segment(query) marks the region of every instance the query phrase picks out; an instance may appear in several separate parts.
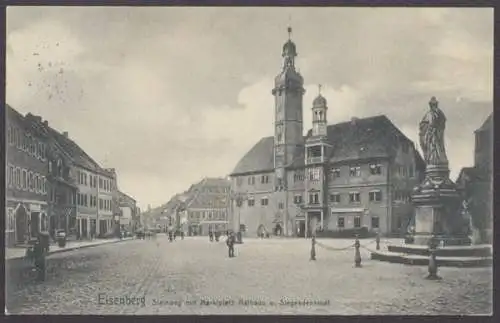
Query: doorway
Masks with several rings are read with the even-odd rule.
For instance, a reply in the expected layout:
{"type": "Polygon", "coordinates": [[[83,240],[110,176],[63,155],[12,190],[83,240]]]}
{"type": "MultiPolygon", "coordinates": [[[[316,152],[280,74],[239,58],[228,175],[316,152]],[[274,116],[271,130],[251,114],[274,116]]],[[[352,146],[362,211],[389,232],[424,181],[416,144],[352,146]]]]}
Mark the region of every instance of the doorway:
{"type": "Polygon", "coordinates": [[[301,220],[297,221],[297,236],[300,237],[305,237],[305,220],[301,220]]]}
{"type": "Polygon", "coordinates": [[[27,234],[27,216],[28,218],[27,212],[24,206],[20,205],[17,210],[15,215],[16,227],[16,242],[19,243],[23,243],[25,242],[25,238],[27,234]]]}
{"type": "Polygon", "coordinates": [[[38,235],[40,231],[40,213],[38,212],[33,212],[31,213],[30,230],[31,236],[32,238],[36,238],[38,235]]]}

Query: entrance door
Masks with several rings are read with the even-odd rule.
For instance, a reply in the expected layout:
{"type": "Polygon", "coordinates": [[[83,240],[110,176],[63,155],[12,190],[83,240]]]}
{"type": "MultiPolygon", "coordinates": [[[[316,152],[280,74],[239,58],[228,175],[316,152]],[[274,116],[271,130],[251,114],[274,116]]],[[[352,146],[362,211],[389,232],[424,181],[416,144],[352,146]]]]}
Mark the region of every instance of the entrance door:
{"type": "Polygon", "coordinates": [[[305,237],[305,220],[301,220],[297,222],[297,236],[300,237],[305,237]]]}
{"type": "Polygon", "coordinates": [[[30,229],[31,237],[36,238],[38,235],[40,231],[40,213],[38,212],[32,212],[31,214],[31,218],[30,229]]]}
{"type": "Polygon", "coordinates": [[[28,217],[26,209],[21,205],[17,210],[15,215],[16,221],[16,242],[18,243],[22,243],[25,241],[25,237],[27,233],[27,217],[28,217]]]}

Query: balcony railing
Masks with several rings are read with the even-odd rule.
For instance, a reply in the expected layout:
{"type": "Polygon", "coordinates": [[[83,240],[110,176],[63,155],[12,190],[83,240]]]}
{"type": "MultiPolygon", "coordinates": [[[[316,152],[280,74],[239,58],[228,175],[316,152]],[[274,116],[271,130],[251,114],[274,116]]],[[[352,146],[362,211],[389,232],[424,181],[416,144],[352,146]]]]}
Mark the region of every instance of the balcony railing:
{"type": "Polygon", "coordinates": [[[306,161],[307,163],[308,164],[323,163],[324,160],[322,156],[318,156],[320,157],[308,157],[306,161]]]}

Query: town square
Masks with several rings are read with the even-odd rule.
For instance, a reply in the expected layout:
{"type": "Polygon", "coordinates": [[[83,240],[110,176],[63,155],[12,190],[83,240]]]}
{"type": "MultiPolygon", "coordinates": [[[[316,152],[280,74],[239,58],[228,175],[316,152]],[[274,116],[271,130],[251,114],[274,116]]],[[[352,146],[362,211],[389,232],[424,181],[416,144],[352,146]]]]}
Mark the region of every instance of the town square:
{"type": "Polygon", "coordinates": [[[6,314],[174,315],[271,314],[296,315],[492,315],[493,302],[493,10],[486,8],[246,8],[228,8],[8,7],[7,14],[6,172],[5,229],[6,314]]]}

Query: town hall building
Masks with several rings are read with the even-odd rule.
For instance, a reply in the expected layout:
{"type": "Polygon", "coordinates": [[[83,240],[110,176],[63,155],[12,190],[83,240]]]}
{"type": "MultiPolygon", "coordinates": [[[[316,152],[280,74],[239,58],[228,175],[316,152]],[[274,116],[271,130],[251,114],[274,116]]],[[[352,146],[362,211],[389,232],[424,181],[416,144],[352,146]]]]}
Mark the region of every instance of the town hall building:
{"type": "Polygon", "coordinates": [[[350,121],[328,125],[327,120],[328,101],[320,94],[314,99],[310,112],[313,116],[312,129],[303,137],[303,111],[304,79],[296,69],[295,62],[297,55],[296,46],[290,37],[283,47],[283,64],[281,72],[276,76],[272,94],[275,98],[274,136],[262,138],[239,161],[231,174],[231,204],[230,227],[236,231],[242,230],[246,236],[255,236],[261,233],[304,237],[310,235],[312,226],[322,232],[333,232],[366,227],[368,231],[378,231],[384,234],[404,232],[413,214],[410,197],[412,189],[421,181],[425,165],[414,144],[384,115],[362,118],[354,118],[350,121]]]}

